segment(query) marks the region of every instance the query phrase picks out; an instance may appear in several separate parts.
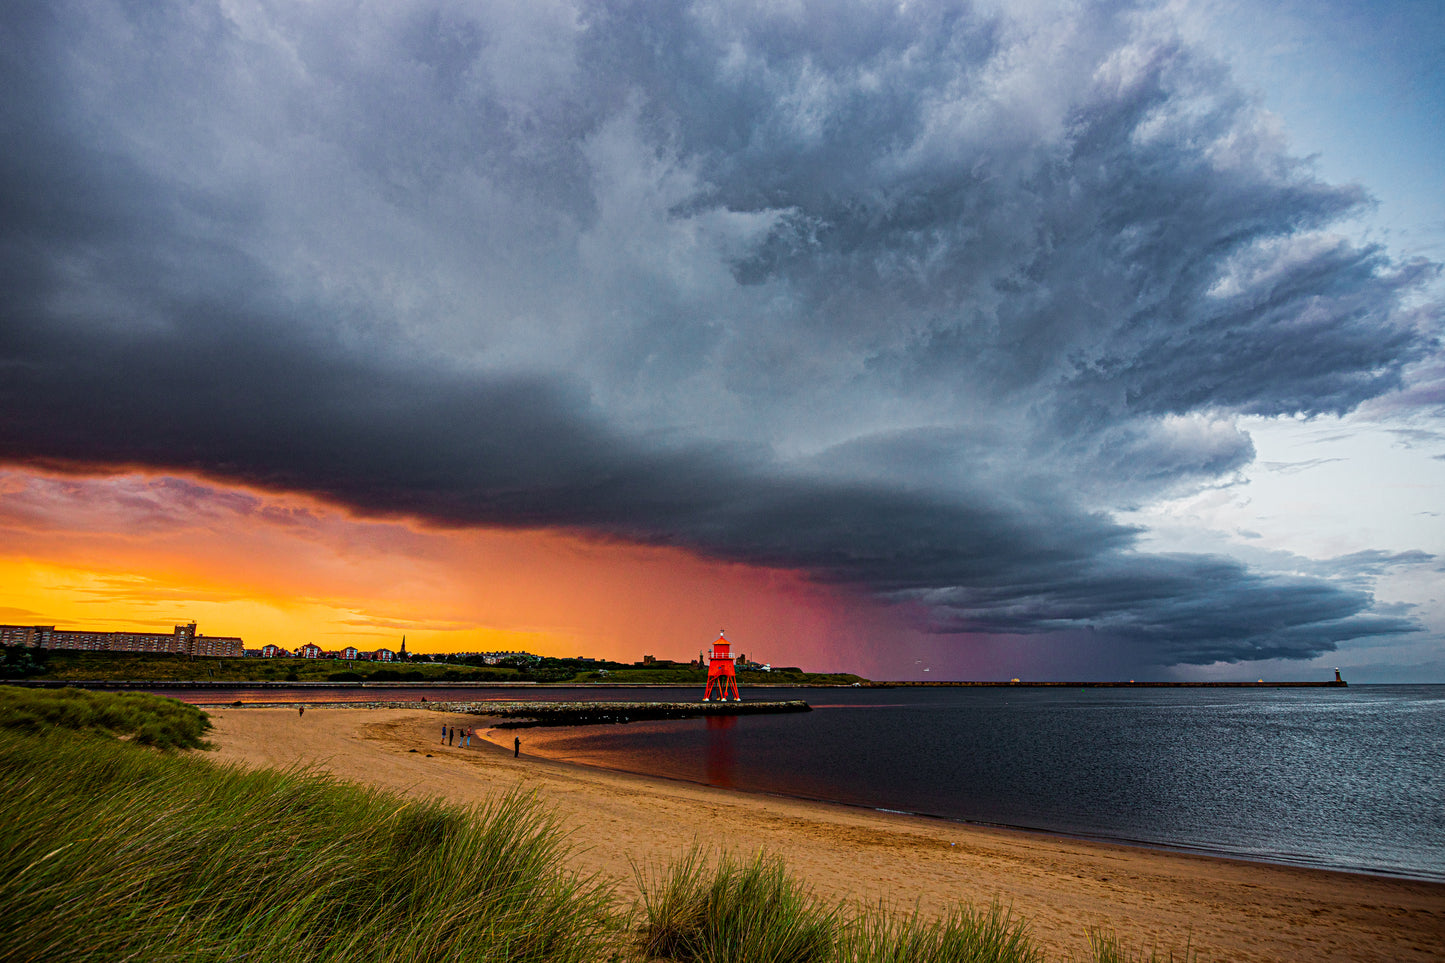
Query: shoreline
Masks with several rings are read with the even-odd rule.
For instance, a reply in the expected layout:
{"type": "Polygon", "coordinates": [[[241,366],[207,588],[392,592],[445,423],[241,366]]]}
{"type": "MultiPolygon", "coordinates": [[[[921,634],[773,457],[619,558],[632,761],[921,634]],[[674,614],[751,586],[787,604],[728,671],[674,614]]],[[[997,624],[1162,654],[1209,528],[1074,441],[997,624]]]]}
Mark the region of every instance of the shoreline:
{"type": "MultiPolygon", "coordinates": [[[[753,712],[810,711],[806,703],[718,703],[677,705],[686,712],[618,718],[640,707],[671,708],[673,703],[606,703],[438,702],[424,703],[379,701],[359,702],[196,703],[197,707],[212,712],[225,709],[305,709],[396,710],[466,715],[482,742],[505,752],[512,748],[506,741],[525,729],[555,730],[618,724],[649,719],[690,718],[700,714],[727,715],[746,706],[753,712]],[[578,717],[566,722],[553,721],[566,716],[578,717]]],[[[982,829],[1029,834],[1044,837],[1227,860],[1243,864],[1257,864],[1445,885],[1445,875],[1426,875],[1404,869],[1385,869],[1314,862],[1290,854],[1272,855],[1242,853],[1164,841],[1085,833],[957,817],[920,811],[895,809],[824,797],[713,784],[681,776],[653,773],[550,755],[544,752],[532,756],[556,765],[775,799],[784,799],[857,811],[902,816],[982,829]]]]}
{"type": "Polygon", "coordinates": [[[303,716],[286,708],[221,707],[211,710],[219,760],[251,767],[313,766],[348,781],[466,804],[512,789],[534,794],[570,835],[574,850],[568,862],[579,871],[601,873],[627,895],[636,892],[635,869],[674,859],[693,844],[773,853],[825,900],[887,902],[932,916],[963,900],[985,906],[995,900],[1025,919],[1050,960],[1085,956],[1089,927],[1113,930],[1129,945],[1181,951],[1187,943],[1205,960],[1434,960],[1445,928],[1445,884],[1083,839],[788,797],[741,792],[526,755],[514,760],[507,749],[484,739],[471,749],[441,746],[436,739],[441,724],[478,726],[478,717],[405,708],[351,712],[340,706],[316,707],[303,716]]]}

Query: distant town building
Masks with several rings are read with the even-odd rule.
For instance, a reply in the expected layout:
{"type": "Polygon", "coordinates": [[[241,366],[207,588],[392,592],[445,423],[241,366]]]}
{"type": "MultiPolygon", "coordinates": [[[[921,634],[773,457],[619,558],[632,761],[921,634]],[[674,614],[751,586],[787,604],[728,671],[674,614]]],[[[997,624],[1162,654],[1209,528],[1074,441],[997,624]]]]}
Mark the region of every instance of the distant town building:
{"type": "Polygon", "coordinates": [[[494,652],[456,652],[445,655],[433,654],[433,659],[473,660],[481,662],[485,665],[495,665],[508,660],[536,661],[539,657],[523,651],[496,651],[494,652]]]}
{"type": "Polygon", "coordinates": [[[236,637],[211,637],[198,635],[196,623],[192,622],[184,625],[177,625],[172,633],[94,632],[59,630],[52,626],[0,625],[0,645],[17,645],[56,650],[167,653],[212,658],[243,657],[245,652],[243,641],[236,637]]]}
{"type": "Polygon", "coordinates": [[[287,650],[274,644],[266,644],[260,651],[261,658],[267,658],[290,657],[291,653],[287,650]]]}
{"type": "Polygon", "coordinates": [[[343,660],[352,661],[358,660],[360,656],[359,650],[353,646],[348,646],[339,651],[339,658],[343,660]]]}
{"type": "Polygon", "coordinates": [[[394,651],[385,648],[381,648],[371,653],[372,660],[382,662],[389,662],[396,661],[397,655],[394,651]]]}
{"type": "Polygon", "coordinates": [[[323,657],[324,653],[320,646],[313,643],[308,643],[298,648],[296,653],[297,657],[308,659],[319,659],[323,657]]]}

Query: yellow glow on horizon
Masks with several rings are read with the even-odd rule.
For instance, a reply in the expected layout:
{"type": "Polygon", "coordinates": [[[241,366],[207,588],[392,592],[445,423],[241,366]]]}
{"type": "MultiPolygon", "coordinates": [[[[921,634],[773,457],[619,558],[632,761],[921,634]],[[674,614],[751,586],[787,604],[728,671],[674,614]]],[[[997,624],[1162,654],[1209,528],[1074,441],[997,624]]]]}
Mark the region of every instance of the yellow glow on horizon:
{"type": "Polygon", "coordinates": [[[242,637],[253,649],[272,641],[291,647],[313,641],[327,650],[352,645],[362,648],[398,647],[404,637],[411,651],[563,651],[574,642],[566,636],[476,625],[429,629],[423,622],[384,617],[340,603],[314,599],[252,598],[241,592],[218,591],[214,586],[170,582],[159,576],[72,567],[23,559],[0,558],[0,623],[42,624],[77,630],[155,632],[168,633],[174,625],[195,621],[203,635],[242,637]]]}

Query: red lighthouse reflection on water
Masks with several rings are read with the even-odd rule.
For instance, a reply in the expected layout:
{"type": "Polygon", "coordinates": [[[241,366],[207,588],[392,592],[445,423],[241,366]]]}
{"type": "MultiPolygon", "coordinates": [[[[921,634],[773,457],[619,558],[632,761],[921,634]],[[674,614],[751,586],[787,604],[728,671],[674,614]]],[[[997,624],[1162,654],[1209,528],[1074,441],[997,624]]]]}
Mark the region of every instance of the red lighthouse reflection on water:
{"type": "Polygon", "coordinates": [[[719,701],[728,701],[730,692],[732,701],[741,701],[736,680],[735,664],[730,654],[730,644],[721,632],[719,637],[713,644],[709,663],[708,674],[703,701],[712,701],[715,690],[719,701]]]}
{"type": "Polygon", "coordinates": [[[705,718],[705,727],[707,732],[706,755],[706,778],[709,785],[732,789],[734,784],[735,756],[732,731],[738,722],[738,717],[730,715],[710,715],[705,718]]]}

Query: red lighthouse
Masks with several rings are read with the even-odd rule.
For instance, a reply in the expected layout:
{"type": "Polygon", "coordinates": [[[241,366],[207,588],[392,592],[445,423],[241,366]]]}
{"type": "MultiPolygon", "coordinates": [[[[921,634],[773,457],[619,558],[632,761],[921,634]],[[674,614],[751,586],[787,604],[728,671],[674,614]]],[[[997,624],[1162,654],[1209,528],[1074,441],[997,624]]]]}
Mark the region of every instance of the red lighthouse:
{"type": "Polygon", "coordinates": [[[737,686],[735,665],[730,653],[730,644],[720,632],[719,638],[713,643],[704,697],[704,701],[711,701],[716,686],[716,695],[720,701],[728,701],[730,689],[733,701],[741,701],[737,686]]]}

